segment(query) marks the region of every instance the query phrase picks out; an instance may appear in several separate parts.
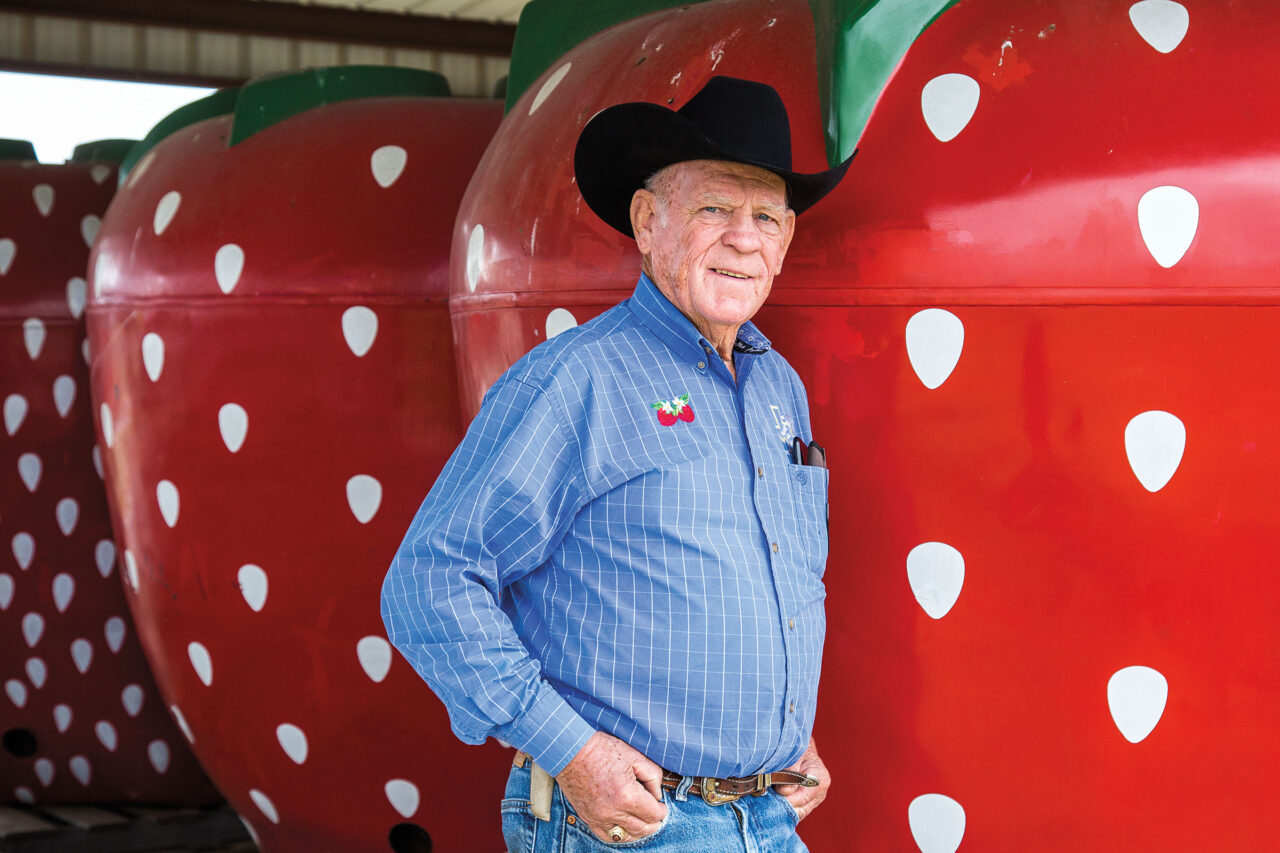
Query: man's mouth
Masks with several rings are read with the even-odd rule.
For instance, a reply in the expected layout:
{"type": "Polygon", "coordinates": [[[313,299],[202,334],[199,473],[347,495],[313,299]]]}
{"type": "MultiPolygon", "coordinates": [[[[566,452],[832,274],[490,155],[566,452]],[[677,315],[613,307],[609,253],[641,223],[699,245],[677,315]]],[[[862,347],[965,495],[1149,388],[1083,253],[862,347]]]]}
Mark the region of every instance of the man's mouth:
{"type": "Polygon", "coordinates": [[[738,279],[746,279],[751,278],[751,276],[720,268],[712,268],[713,272],[738,279]]]}

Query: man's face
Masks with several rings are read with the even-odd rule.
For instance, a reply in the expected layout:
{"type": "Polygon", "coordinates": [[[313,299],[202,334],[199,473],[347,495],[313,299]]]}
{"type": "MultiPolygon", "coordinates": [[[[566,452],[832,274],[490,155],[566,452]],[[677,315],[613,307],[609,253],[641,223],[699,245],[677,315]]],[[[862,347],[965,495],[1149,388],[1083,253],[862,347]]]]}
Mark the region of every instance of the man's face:
{"type": "Polygon", "coordinates": [[[652,183],[658,195],[642,188],[633,197],[631,212],[638,248],[645,257],[645,268],[661,292],[709,338],[708,331],[730,329],[736,334],[736,328],[751,318],[766,299],[793,235],[795,215],[786,205],[785,184],[779,176],[759,168],[730,162],[699,160],[679,163],[659,172],[652,183]]]}

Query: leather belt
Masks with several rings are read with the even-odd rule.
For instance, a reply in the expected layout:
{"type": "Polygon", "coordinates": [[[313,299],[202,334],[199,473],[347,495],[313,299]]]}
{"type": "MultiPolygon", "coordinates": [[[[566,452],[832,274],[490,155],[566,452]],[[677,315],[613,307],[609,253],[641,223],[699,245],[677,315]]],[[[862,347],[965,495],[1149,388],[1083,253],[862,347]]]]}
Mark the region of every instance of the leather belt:
{"type": "MultiPolygon", "coordinates": [[[[719,805],[733,802],[744,796],[762,796],[776,785],[798,785],[804,787],[816,787],[821,783],[818,779],[799,772],[783,770],[746,777],[694,777],[688,790],[690,794],[700,797],[709,805],[719,805]]],[[[551,779],[535,763],[532,768],[545,779],[543,785],[533,785],[541,790],[531,790],[531,799],[535,816],[544,810],[549,812],[551,788],[551,779]],[[538,801],[546,800],[544,807],[540,809],[538,801]]],[[[677,773],[663,770],[662,788],[667,791],[675,791],[686,778],[677,773]]],[[[526,752],[516,751],[513,764],[517,767],[523,768],[530,758],[526,752]]]]}
{"type": "MultiPolygon", "coordinates": [[[[762,796],[775,785],[799,785],[803,787],[817,787],[820,783],[818,779],[795,771],[784,770],[747,777],[716,778],[712,777],[694,777],[688,791],[711,805],[719,805],[736,801],[745,795],[762,796]]],[[[673,791],[677,789],[685,777],[671,771],[664,771],[662,786],[664,790],[673,791]]]]}

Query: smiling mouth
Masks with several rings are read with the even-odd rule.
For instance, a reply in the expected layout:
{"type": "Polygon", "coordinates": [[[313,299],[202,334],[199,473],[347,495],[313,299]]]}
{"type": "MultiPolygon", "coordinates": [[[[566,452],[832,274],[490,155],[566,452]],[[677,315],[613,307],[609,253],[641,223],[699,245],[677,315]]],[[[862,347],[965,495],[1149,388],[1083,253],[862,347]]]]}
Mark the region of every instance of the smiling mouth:
{"type": "Polygon", "coordinates": [[[719,268],[712,268],[712,271],[716,273],[734,278],[743,280],[751,278],[750,276],[719,268]]]}

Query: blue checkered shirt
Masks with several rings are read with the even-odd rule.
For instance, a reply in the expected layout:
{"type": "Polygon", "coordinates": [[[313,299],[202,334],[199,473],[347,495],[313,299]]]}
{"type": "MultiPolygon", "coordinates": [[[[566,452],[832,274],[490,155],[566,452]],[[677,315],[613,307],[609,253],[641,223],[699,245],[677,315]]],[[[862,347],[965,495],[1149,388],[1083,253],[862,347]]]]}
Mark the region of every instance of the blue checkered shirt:
{"type": "Polygon", "coordinates": [[[382,613],[390,639],[445,703],[457,737],[476,744],[491,735],[525,750],[556,776],[597,729],[622,739],[663,767],[687,775],[739,776],[783,768],[800,758],[812,730],[824,633],[827,471],[790,462],[790,438],[812,439],[805,390],[795,372],[750,322],[741,328],[735,352],[736,383],[714,349],[643,274],[631,299],[533,349],[500,378],[420,508],[391,566],[383,587],[382,613]]]}

